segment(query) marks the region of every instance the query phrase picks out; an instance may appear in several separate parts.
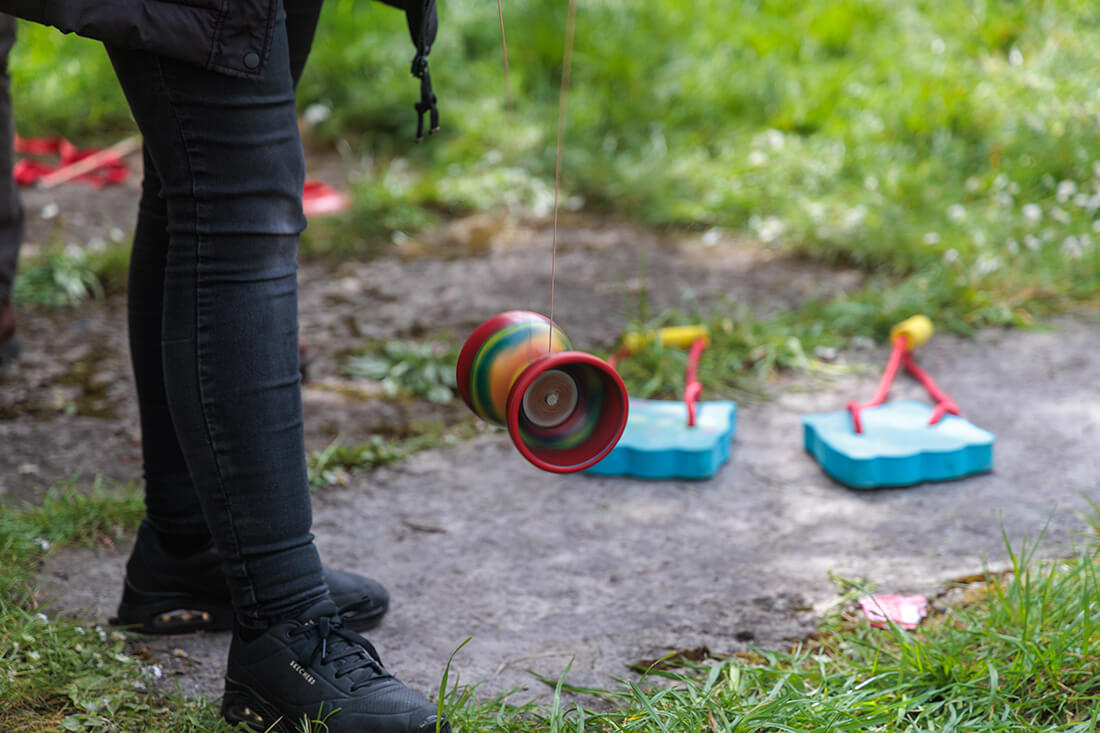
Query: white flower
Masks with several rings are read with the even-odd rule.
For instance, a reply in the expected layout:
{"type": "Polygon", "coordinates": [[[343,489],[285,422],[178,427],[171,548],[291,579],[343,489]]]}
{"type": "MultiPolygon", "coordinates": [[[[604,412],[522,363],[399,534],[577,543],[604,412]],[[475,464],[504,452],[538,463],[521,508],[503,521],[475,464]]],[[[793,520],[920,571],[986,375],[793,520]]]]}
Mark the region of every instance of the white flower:
{"type": "Polygon", "coordinates": [[[1002,262],[999,257],[988,255],[981,255],[975,263],[974,268],[975,272],[980,275],[986,275],[1000,269],[1002,262]]]}
{"type": "Polygon", "coordinates": [[[846,228],[853,229],[861,225],[865,219],[867,212],[867,208],[862,205],[858,205],[849,210],[845,213],[843,223],[846,228]]]}
{"type": "Polygon", "coordinates": [[[1068,236],[1063,241],[1061,248],[1062,253],[1072,259],[1077,259],[1083,254],[1083,248],[1081,243],[1076,236],[1068,236]]]}
{"type": "Polygon", "coordinates": [[[49,541],[45,539],[40,539],[38,543],[40,549],[44,552],[48,552],[51,546],[49,541]]]}
{"type": "Polygon", "coordinates": [[[872,191],[878,190],[879,184],[878,180],[874,175],[869,175],[865,177],[864,186],[867,190],[872,191]]]}
{"type": "Polygon", "coordinates": [[[721,239],[722,231],[719,227],[714,227],[707,230],[702,237],[702,243],[708,247],[712,247],[718,244],[721,239]]]}
{"type": "Polygon", "coordinates": [[[1025,247],[1029,250],[1036,251],[1042,247],[1042,241],[1033,235],[1029,234],[1024,237],[1025,247]]]}
{"type": "Polygon", "coordinates": [[[924,235],[923,240],[926,245],[934,245],[938,244],[941,240],[939,233],[932,231],[933,232],[928,232],[924,235]]]}
{"type": "Polygon", "coordinates": [[[947,209],[947,215],[950,220],[956,223],[958,223],[966,219],[967,213],[965,208],[960,204],[954,204],[947,209]]]}
{"type": "Polygon", "coordinates": [[[36,614],[36,618],[42,623],[49,623],[49,618],[43,613],[40,612],[36,614]]]}
{"type": "Polygon", "coordinates": [[[1058,207],[1056,207],[1051,210],[1051,217],[1057,221],[1061,223],[1068,223],[1070,219],[1069,214],[1065,211],[1058,207]]]}
{"type": "Polygon", "coordinates": [[[1073,204],[1080,208],[1088,208],[1092,198],[1085,193],[1081,192],[1073,196],[1073,204]]]}
{"type": "Polygon", "coordinates": [[[773,242],[781,236],[785,228],[783,222],[775,216],[770,216],[761,220],[757,219],[754,227],[761,241],[768,243],[773,242]]]}
{"type": "Polygon", "coordinates": [[[1007,251],[1011,254],[1016,255],[1019,251],[1019,246],[1018,242],[1014,239],[1009,239],[1006,243],[1005,247],[1007,251]]]}
{"type": "Polygon", "coordinates": [[[965,188],[967,191],[972,193],[978,191],[980,187],[980,180],[976,177],[971,176],[966,179],[965,184],[965,188]]]}
{"type": "Polygon", "coordinates": [[[956,263],[960,260],[960,256],[958,252],[953,248],[944,251],[944,259],[947,263],[952,264],[956,263]]]}
{"type": "Polygon", "coordinates": [[[747,160],[749,164],[754,167],[762,167],[766,164],[768,159],[766,154],[762,151],[758,150],[754,150],[749,153],[747,160]]]}
{"type": "Polygon", "coordinates": [[[1024,217],[1028,222],[1033,224],[1039,222],[1042,217],[1042,209],[1038,204],[1032,203],[1027,203],[1022,208],[1022,213],[1024,217]]]}
{"type": "Polygon", "coordinates": [[[1094,233],[1100,234],[1100,220],[1095,220],[1092,224],[1092,229],[1094,233]]]}
{"type": "Polygon", "coordinates": [[[39,652],[32,650],[26,652],[27,657],[31,659],[32,661],[36,661],[40,660],[41,656],[39,652]]]}
{"type": "Polygon", "coordinates": [[[122,653],[118,653],[113,656],[115,660],[121,663],[128,663],[131,658],[122,653]]]}
{"type": "Polygon", "coordinates": [[[1018,67],[1022,65],[1024,61],[1023,55],[1017,47],[1013,47],[1009,54],[1009,63],[1013,66],[1018,67]]]}
{"type": "Polygon", "coordinates": [[[1070,199],[1073,195],[1077,193],[1077,186],[1075,182],[1070,180],[1064,180],[1058,183],[1056,191],[1056,197],[1059,203],[1064,203],[1070,199]]]}
{"type": "Polygon", "coordinates": [[[785,136],[781,131],[774,129],[769,129],[762,133],[759,137],[765,145],[773,149],[778,150],[783,148],[785,144],[785,136]]]}
{"type": "Polygon", "coordinates": [[[930,46],[932,52],[937,55],[944,53],[945,49],[945,43],[941,38],[937,37],[931,41],[930,46]]]}

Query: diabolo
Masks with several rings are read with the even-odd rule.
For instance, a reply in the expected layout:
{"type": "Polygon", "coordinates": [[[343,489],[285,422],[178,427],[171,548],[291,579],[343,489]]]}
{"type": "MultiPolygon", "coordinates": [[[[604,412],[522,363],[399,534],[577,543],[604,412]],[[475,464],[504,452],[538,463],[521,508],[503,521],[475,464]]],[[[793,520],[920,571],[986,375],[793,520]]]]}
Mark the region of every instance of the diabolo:
{"type": "Polygon", "coordinates": [[[605,361],[588,353],[572,350],[569,340],[557,325],[541,314],[527,311],[506,311],[482,323],[465,342],[459,356],[456,372],[458,390],[466,405],[485,422],[506,427],[515,446],[526,459],[540,469],[560,474],[584,470],[601,460],[614,448],[627,423],[628,395],[619,374],[605,361]]]}

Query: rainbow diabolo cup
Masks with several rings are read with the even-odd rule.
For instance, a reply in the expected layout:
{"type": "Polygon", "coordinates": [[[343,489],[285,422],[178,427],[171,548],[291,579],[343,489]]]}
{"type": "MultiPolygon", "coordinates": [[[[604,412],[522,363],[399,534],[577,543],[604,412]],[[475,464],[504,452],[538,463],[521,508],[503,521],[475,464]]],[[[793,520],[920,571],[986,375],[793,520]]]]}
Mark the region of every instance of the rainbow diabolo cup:
{"type": "Polygon", "coordinates": [[[622,379],[608,363],[590,354],[571,350],[570,342],[558,326],[541,314],[525,311],[507,311],[484,322],[467,339],[459,355],[456,372],[458,391],[469,408],[486,422],[505,427],[520,453],[539,469],[560,473],[578,472],[595,464],[612,450],[625,429],[629,400],[622,379]]]}

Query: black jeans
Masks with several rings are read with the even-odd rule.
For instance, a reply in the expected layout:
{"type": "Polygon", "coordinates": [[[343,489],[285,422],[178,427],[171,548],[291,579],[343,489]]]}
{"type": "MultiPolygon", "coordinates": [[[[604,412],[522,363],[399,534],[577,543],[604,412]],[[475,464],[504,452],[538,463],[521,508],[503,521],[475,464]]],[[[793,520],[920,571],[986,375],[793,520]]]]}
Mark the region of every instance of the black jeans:
{"type": "Polygon", "coordinates": [[[294,102],[294,85],[307,57],[320,6],[319,0],[288,4],[288,17],[280,19],[263,80],[233,78],[148,53],[108,46],[108,53],[144,139],[145,174],[132,254],[129,288],[130,343],[142,424],[147,520],[162,536],[193,537],[211,535],[222,560],[238,616],[247,624],[286,616],[328,594],[313,541],[298,368],[296,259],[299,235],[306,225],[300,202],[305,173],[294,102]]]}
{"type": "Polygon", "coordinates": [[[8,56],[15,41],[17,22],[14,17],[0,14],[0,305],[11,299],[19,254],[24,232],[24,216],[17,187],[11,175],[14,158],[12,147],[14,132],[10,91],[10,77],[8,73],[8,56]]]}

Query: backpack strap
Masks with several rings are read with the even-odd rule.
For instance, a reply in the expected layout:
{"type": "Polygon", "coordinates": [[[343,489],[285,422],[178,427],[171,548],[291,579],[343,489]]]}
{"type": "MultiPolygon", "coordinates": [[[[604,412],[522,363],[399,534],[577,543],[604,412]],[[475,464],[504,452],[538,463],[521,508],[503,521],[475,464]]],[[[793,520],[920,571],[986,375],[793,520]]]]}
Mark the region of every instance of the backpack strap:
{"type": "Polygon", "coordinates": [[[414,105],[417,115],[417,126],[416,143],[422,142],[424,134],[424,115],[429,114],[428,134],[434,134],[440,130],[440,120],[437,99],[432,87],[428,63],[428,56],[438,31],[438,18],[435,0],[380,0],[386,4],[404,11],[411,39],[417,51],[411,64],[411,74],[420,80],[420,100],[414,105]]]}

